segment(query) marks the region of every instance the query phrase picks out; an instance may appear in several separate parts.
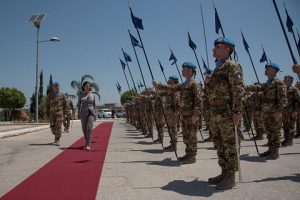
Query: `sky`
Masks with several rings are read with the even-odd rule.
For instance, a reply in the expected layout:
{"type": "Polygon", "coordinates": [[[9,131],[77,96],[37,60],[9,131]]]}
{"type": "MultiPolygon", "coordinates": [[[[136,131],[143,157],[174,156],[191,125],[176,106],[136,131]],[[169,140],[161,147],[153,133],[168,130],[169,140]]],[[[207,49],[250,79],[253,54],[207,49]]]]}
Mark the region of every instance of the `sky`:
{"type": "MultiPolygon", "coordinates": [[[[124,60],[121,48],[130,55],[133,62],[128,62],[135,83],[142,80],[128,33],[128,28],[134,36],[138,38],[137,32],[132,23],[127,0],[4,0],[0,0],[0,87],[14,87],[23,92],[27,99],[27,105],[35,89],[36,55],[36,28],[26,20],[33,14],[47,14],[40,27],[40,40],[47,40],[53,37],[58,37],[61,41],[57,43],[48,42],[40,43],[39,48],[39,70],[43,70],[44,80],[44,90],[46,90],[51,74],[54,82],[59,82],[61,91],[71,94],[77,93],[70,85],[72,80],[79,81],[83,75],[88,74],[94,77],[94,81],[99,85],[100,89],[101,100],[95,103],[99,104],[112,103],[120,103],[119,96],[115,85],[118,80],[122,88],[122,92],[129,90],[120,64],[119,57],[124,60]]],[[[177,69],[169,60],[171,47],[178,61],[177,62],[180,71],[183,62],[188,61],[197,64],[194,54],[188,45],[187,30],[197,46],[196,52],[202,68],[201,56],[206,59],[206,52],[200,5],[202,6],[208,51],[209,65],[212,70],[215,66],[212,55],[213,41],[222,35],[215,32],[213,0],[129,0],[135,16],[142,19],[144,28],[140,32],[153,74],[155,81],[165,82],[158,63],[158,58],[163,65],[166,76],[178,75],[177,69]]],[[[263,46],[269,59],[281,66],[282,71],[277,75],[282,78],[287,75],[297,76],[290,70],[293,63],[273,5],[272,0],[214,0],[226,36],[235,42],[240,65],[243,67],[245,84],[251,84],[256,82],[255,74],[242,42],[241,30],[250,47],[250,51],[260,82],[267,81],[264,72],[264,63],[259,63],[263,46]]],[[[276,0],[284,25],[286,21],[283,1],[294,23],[294,31],[300,30],[300,0],[276,0]]],[[[147,87],[151,87],[151,78],[142,49],[136,48],[137,53],[145,79],[147,87]]],[[[296,59],[299,64],[300,60],[291,34],[287,33],[296,59]]],[[[131,88],[133,84],[126,68],[126,72],[131,88]]],[[[202,80],[198,68],[197,79],[202,80]]]]}

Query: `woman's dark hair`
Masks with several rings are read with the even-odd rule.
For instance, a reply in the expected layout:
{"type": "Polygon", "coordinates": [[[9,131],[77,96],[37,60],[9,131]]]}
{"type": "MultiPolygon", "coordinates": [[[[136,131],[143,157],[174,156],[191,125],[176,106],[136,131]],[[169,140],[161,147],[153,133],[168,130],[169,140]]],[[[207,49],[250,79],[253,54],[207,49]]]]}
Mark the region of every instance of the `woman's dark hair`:
{"type": "MultiPolygon", "coordinates": [[[[82,84],[81,90],[82,89],[83,92],[84,90],[84,88],[86,84],[90,84],[90,82],[86,81],[82,84]]],[[[91,92],[91,89],[90,90],[91,92]]]]}

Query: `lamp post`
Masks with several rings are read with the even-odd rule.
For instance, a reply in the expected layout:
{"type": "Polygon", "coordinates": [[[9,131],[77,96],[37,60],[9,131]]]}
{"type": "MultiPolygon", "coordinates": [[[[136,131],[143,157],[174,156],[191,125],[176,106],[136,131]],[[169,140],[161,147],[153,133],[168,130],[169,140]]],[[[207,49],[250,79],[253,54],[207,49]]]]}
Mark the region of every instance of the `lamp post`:
{"type": "Polygon", "coordinates": [[[44,42],[56,42],[60,41],[59,38],[55,37],[51,37],[51,39],[47,40],[43,40],[39,41],[39,35],[40,25],[42,21],[45,17],[47,15],[43,14],[35,14],[37,15],[32,15],[28,20],[28,22],[32,22],[35,27],[37,28],[36,45],[36,76],[35,93],[35,122],[38,123],[38,103],[39,105],[38,98],[38,85],[39,79],[38,81],[39,63],[39,43],[44,42]]]}

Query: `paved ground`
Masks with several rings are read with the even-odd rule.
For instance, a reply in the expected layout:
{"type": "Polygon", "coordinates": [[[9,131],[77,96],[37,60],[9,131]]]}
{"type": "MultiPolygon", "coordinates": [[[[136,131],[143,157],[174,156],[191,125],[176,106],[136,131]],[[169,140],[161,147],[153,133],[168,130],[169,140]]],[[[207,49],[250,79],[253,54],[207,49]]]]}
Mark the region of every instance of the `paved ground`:
{"type": "MultiPolygon", "coordinates": [[[[216,153],[212,147],[212,143],[203,143],[199,141],[198,146],[197,163],[188,165],[181,165],[176,161],[175,154],[170,152],[163,152],[161,145],[157,144],[152,144],[152,140],[145,138],[131,126],[127,124],[121,119],[116,119],[114,124],[98,190],[97,199],[111,200],[124,199],[132,200],[137,199],[170,199],[174,200],[181,199],[270,199],[300,199],[300,139],[294,139],[294,146],[280,149],[280,159],[273,161],[267,161],[257,156],[253,141],[247,141],[248,135],[244,134],[246,141],[242,141],[241,157],[242,181],[237,183],[237,188],[226,191],[220,191],[207,183],[207,179],[220,173],[216,153]]],[[[0,197],[48,162],[81,137],[80,123],[74,122],[71,132],[63,135],[61,146],[57,147],[50,144],[53,139],[48,128],[15,137],[0,139],[0,197]]],[[[184,155],[184,145],[180,136],[178,152],[179,156],[184,155]]],[[[261,153],[266,150],[265,144],[266,140],[258,142],[261,153]]],[[[165,147],[170,142],[165,132],[165,147]]],[[[205,139],[208,133],[203,131],[205,139]]],[[[99,120],[95,125],[103,122],[99,120]]]]}

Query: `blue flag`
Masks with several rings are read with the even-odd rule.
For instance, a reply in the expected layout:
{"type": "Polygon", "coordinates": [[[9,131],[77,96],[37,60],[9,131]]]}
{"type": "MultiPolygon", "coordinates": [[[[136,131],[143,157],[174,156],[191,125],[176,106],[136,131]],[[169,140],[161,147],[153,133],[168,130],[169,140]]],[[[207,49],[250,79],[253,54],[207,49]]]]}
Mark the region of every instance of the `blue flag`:
{"type": "Polygon", "coordinates": [[[134,16],[131,8],[130,7],[132,21],[136,29],[137,28],[143,30],[144,30],[142,22],[142,19],[139,18],[134,16]]]}
{"type": "Polygon", "coordinates": [[[288,29],[289,32],[293,33],[293,25],[294,25],[292,20],[289,15],[285,7],[285,10],[287,17],[286,25],[288,29]]]}
{"type": "Polygon", "coordinates": [[[124,57],[125,61],[130,62],[132,62],[131,57],[125,52],[124,52],[123,48],[122,50],[124,57]]]}
{"type": "Polygon", "coordinates": [[[219,33],[219,29],[221,28],[221,24],[219,16],[217,11],[215,7],[214,10],[215,8],[215,31],[218,35],[219,33]]]}
{"type": "Polygon", "coordinates": [[[160,61],[161,60],[158,60],[160,67],[161,71],[164,72],[164,69],[160,61]]]}
{"type": "Polygon", "coordinates": [[[247,42],[244,37],[243,33],[240,34],[242,34],[243,42],[244,47],[247,52],[249,53],[249,46],[247,42]]]}
{"type": "Polygon", "coordinates": [[[196,50],[197,45],[196,47],[196,45],[192,40],[190,36],[189,31],[188,33],[189,47],[194,50],[196,50]]]}
{"type": "Polygon", "coordinates": [[[130,38],[133,45],[134,46],[136,46],[142,48],[142,46],[140,45],[138,40],[131,34],[130,33],[130,38]]]}
{"type": "Polygon", "coordinates": [[[140,88],[144,87],[144,85],[139,81],[138,87],[140,88]]]}
{"type": "Polygon", "coordinates": [[[297,44],[297,47],[299,53],[300,51],[300,36],[297,44]]]}
{"type": "Polygon", "coordinates": [[[263,48],[263,53],[260,59],[260,63],[265,62],[267,61],[267,57],[265,52],[263,48]]]}
{"type": "Polygon", "coordinates": [[[119,83],[117,81],[116,86],[119,93],[121,92],[121,87],[119,83]]]}
{"type": "Polygon", "coordinates": [[[177,59],[174,55],[171,49],[170,48],[171,54],[169,58],[169,61],[173,60],[173,63],[171,65],[175,64],[177,61],[177,59]]]}
{"type": "Polygon", "coordinates": [[[125,70],[126,65],[120,58],[120,62],[123,70],[125,70]]]}

